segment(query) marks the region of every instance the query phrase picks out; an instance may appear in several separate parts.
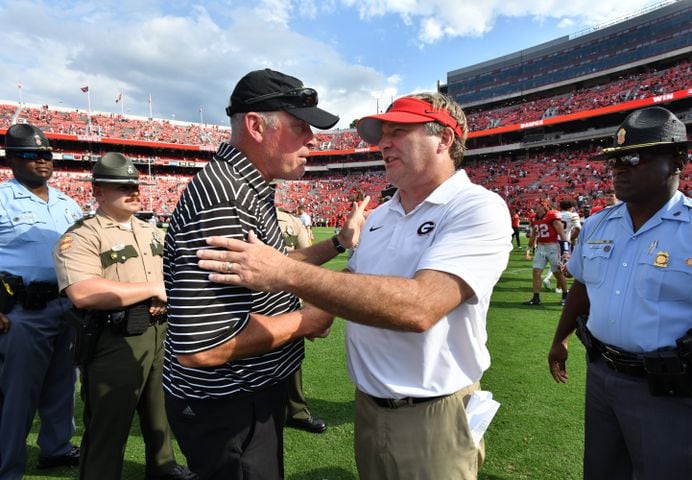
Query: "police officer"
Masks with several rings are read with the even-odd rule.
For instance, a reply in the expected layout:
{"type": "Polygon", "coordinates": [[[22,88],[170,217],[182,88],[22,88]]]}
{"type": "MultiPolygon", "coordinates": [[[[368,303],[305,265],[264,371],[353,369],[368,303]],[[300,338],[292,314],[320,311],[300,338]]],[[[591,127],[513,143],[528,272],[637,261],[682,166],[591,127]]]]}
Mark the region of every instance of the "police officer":
{"type": "Polygon", "coordinates": [[[176,463],[171,443],[172,437],[165,414],[162,385],[163,343],[165,332],[166,295],[163,287],[162,262],[163,243],[160,231],[133,215],[141,209],[138,173],[130,159],[119,153],[110,152],[102,156],[93,167],[93,194],[99,205],[96,215],[78,223],[61,237],[53,252],[59,285],[80,312],[84,329],[77,332],[77,355],[80,360],[85,430],[81,446],[80,479],[120,480],[125,447],[135,410],[139,412],[141,429],[146,448],[146,479],[188,479],[196,477],[188,469],[176,463]]]}
{"type": "Polygon", "coordinates": [[[550,371],[556,382],[565,382],[568,340],[575,327],[588,352],[585,419],[584,478],[620,480],[689,479],[692,466],[690,435],[692,428],[692,216],[692,200],[677,190],[688,158],[688,143],[685,125],[666,108],[651,107],[635,111],[626,117],[615,134],[614,145],[595,158],[605,160],[612,173],[615,193],[622,202],[590,217],[583,226],[577,245],[567,267],[575,279],[557,328],[548,358],[550,371]]]}
{"type": "MultiPolygon", "coordinates": [[[[323,433],[327,428],[326,423],[321,419],[310,412],[308,408],[302,385],[302,365],[287,381],[288,398],[287,405],[286,426],[299,429],[312,433],[323,433]]],[[[308,230],[300,219],[281,209],[277,209],[277,220],[282,233],[288,250],[300,249],[309,247],[311,243],[308,230]]]]}
{"type": "Polygon", "coordinates": [[[75,377],[69,347],[75,333],[62,316],[70,306],[66,298],[59,298],[55,271],[50,253],[55,243],[68,227],[83,215],[76,202],[63,193],[47,185],[53,171],[52,150],[47,139],[41,130],[29,124],[15,124],[8,129],[5,136],[5,154],[14,178],[0,184],[0,328],[0,479],[18,479],[23,477],[26,460],[26,440],[37,408],[41,421],[38,442],[40,448],[39,468],[74,465],[79,462],[79,450],[69,442],[75,430],[73,420],[75,377]]]}

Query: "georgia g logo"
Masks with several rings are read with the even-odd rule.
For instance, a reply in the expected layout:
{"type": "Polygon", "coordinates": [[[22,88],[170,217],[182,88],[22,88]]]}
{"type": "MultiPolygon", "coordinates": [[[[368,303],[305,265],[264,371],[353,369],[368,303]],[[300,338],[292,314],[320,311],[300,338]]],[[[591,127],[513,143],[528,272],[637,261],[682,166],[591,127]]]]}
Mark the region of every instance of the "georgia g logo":
{"type": "Polygon", "coordinates": [[[417,234],[420,236],[426,235],[432,231],[433,231],[435,227],[435,223],[431,221],[427,221],[420,225],[418,229],[417,230],[417,234]]]}

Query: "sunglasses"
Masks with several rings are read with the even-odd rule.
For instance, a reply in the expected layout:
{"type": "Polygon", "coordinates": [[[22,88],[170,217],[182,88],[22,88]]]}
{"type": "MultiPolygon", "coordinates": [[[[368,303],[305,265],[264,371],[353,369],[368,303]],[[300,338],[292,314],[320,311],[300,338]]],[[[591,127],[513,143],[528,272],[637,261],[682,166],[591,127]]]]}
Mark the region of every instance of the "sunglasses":
{"type": "Polygon", "coordinates": [[[606,163],[608,167],[614,167],[619,164],[633,167],[638,165],[640,162],[640,153],[635,153],[633,154],[620,156],[618,157],[613,157],[606,159],[606,163]]]}
{"type": "Polygon", "coordinates": [[[37,160],[42,159],[46,161],[53,161],[53,154],[48,151],[31,151],[29,152],[16,152],[15,155],[19,158],[25,160],[33,161],[37,160]]]}
{"type": "Polygon", "coordinates": [[[244,102],[247,105],[258,103],[267,100],[277,98],[283,98],[288,100],[297,107],[315,107],[318,103],[318,96],[317,91],[311,88],[301,88],[285,92],[277,92],[263,95],[249,99],[244,102]]]}

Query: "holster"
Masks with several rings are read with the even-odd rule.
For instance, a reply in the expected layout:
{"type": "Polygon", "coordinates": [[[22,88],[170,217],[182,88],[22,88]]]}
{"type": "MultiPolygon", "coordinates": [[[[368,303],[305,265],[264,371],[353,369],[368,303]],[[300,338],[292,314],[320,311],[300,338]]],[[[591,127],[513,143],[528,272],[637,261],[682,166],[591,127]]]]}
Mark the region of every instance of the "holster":
{"type": "Polygon", "coordinates": [[[598,355],[598,353],[595,348],[594,338],[591,333],[588,329],[586,325],[588,319],[588,315],[579,315],[576,319],[576,329],[575,333],[586,349],[589,361],[593,361],[598,355]]]}
{"type": "Polygon", "coordinates": [[[134,336],[143,334],[152,322],[152,318],[149,312],[150,301],[145,301],[134,305],[124,310],[110,312],[109,323],[112,333],[125,336],[134,336]]]}
{"type": "Polygon", "coordinates": [[[19,276],[8,273],[10,272],[0,271],[0,313],[6,314],[12,310],[18,301],[19,292],[24,289],[23,279],[19,276]]]}
{"type": "Polygon", "coordinates": [[[23,308],[27,310],[41,310],[46,308],[48,301],[58,298],[59,294],[58,284],[46,282],[30,282],[25,288],[21,299],[23,308]]]}
{"type": "Polygon", "coordinates": [[[95,354],[98,341],[105,324],[90,311],[72,308],[64,314],[65,319],[74,325],[75,329],[75,338],[73,356],[73,361],[76,366],[86,366],[93,358],[95,354]]]}
{"type": "Polygon", "coordinates": [[[687,397],[692,396],[692,384],[689,367],[678,354],[675,350],[658,350],[660,351],[650,352],[643,354],[644,366],[647,376],[650,393],[654,396],[680,396],[687,397]]]}

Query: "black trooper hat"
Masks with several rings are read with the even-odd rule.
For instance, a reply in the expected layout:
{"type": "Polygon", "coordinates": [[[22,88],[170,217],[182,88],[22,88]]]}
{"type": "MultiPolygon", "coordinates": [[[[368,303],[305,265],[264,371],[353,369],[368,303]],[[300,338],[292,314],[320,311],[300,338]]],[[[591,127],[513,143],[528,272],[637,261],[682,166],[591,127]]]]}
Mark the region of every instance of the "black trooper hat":
{"type": "Polygon", "coordinates": [[[624,153],[668,145],[673,146],[686,146],[690,144],[687,138],[686,128],[683,122],[676,117],[673,113],[662,107],[656,106],[637,110],[629,114],[618,128],[613,140],[613,147],[604,148],[602,152],[591,159],[596,160],[604,160],[618,156],[624,153]]]}
{"type": "Polygon", "coordinates": [[[319,129],[328,129],[334,126],[338,121],[339,117],[316,107],[319,99],[316,90],[304,87],[303,82],[296,78],[270,69],[251,71],[240,79],[232,92],[226,112],[229,117],[236,113],[284,111],[302,120],[319,129]]]}
{"type": "Polygon", "coordinates": [[[101,157],[94,165],[92,172],[92,181],[96,183],[124,184],[139,185],[139,172],[134,166],[131,160],[123,154],[115,152],[108,152],[101,157]]]}
{"type": "Polygon", "coordinates": [[[10,126],[5,135],[5,150],[32,151],[51,151],[52,149],[47,138],[39,128],[29,124],[15,124],[10,126]]]}

